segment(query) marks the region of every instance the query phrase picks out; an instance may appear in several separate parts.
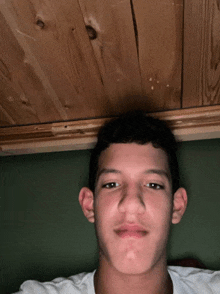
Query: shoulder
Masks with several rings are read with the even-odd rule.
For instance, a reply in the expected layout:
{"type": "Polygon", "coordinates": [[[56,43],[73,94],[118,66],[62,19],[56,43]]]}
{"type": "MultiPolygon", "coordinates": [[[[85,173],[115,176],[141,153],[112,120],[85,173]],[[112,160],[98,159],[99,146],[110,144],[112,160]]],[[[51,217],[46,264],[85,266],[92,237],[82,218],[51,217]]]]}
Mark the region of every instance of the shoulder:
{"type": "Polygon", "coordinates": [[[168,271],[170,275],[174,285],[174,289],[180,289],[179,291],[173,292],[176,293],[220,293],[220,271],[216,271],[200,269],[196,268],[188,267],[173,266],[169,266],[168,271]]]}
{"type": "Polygon", "coordinates": [[[93,279],[95,271],[94,272],[88,273],[82,273],[72,276],[68,278],[64,278],[60,277],[55,279],[50,282],[44,282],[42,283],[37,281],[31,280],[26,281],[21,285],[20,290],[20,291],[13,294],[51,294],[78,294],[83,293],[94,294],[94,286],[93,279]]]}

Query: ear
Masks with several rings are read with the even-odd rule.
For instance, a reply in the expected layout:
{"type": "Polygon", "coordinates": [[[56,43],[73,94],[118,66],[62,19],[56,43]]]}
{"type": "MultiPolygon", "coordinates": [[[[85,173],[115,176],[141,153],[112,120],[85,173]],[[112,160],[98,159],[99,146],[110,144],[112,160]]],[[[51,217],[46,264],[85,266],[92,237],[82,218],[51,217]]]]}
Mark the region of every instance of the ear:
{"type": "Polygon", "coordinates": [[[89,188],[85,187],[83,187],[80,192],[79,195],[79,202],[81,206],[83,212],[85,216],[88,220],[89,222],[94,223],[95,220],[94,215],[94,197],[93,193],[89,188]]]}
{"type": "Polygon", "coordinates": [[[172,223],[175,224],[179,223],[180,222],[185,211],[187,206],[187,193],[185,189],[181,187],[174,193],[173,206],[172,223]]]}

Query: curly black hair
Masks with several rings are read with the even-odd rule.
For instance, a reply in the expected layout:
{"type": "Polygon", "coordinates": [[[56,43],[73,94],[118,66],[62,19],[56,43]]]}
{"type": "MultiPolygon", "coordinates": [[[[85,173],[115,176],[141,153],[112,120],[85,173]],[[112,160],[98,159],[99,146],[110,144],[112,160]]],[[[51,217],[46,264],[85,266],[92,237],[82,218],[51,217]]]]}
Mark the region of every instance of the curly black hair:
{"type": "Polygon", "coordinates": [[[177,148],[177,143],[173,134],[165,122],[147,115],[144,111],[137,110],[139,111],[130,111],[115,118],[114,118],[103,125],[98,134],[98,140],[95,147],[92,151],[90,160],[89,175],[89,187],[94,193],[96,184],[99,160],[100,154],[112,144],[117,143],[136,143],[142,145],[150,143],[156,148],[160,148],[165,151],[168,157],[168,161],[172,180],[172,189],[173,195],[180,186],[179,181],[179,168],[176,154],[177,148]]]}

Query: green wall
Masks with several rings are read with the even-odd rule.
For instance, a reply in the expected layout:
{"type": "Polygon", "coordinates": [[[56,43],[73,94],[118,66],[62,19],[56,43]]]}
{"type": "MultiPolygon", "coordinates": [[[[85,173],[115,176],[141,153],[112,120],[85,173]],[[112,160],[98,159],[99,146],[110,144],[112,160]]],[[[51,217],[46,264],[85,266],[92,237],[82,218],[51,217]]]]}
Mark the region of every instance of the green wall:
{"type": "MultiPolygon", "coordinates": [[[[50,280],[58,276],[68,276],[83,271],[89,271],[95,268],[97,263],[97,249],[93,225],[87,222],[82,213],[78,201],[78,193],[81,187],[87,183],[89,150],[42,154],[8,157],[0,158],[0,170],[1,174],[0,189],[0,232],[1,236],[0,249],[0,293],[10,293],[18,290],[20,284],[27,279],[50,280]]],[[[220,212],[220,139],[179,143],[179,159],[183,185],[188,189],[189,203],[187,211],[181,223],[173,228],[168,249],[169,259],[176,259],[186,257],[193,257],[203,262],[210,269],[220,269],[220,212]]]]}

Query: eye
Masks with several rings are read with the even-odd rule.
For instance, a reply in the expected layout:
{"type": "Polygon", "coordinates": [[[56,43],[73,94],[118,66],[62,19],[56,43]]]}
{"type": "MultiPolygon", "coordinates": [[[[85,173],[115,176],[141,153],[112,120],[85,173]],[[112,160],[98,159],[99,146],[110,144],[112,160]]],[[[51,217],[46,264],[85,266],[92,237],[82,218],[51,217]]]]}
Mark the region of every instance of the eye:
{"type": "Polygon", "coordinates": [[[148,183],[146,186],[152,189],[156,190],[160,190],[164,189],[164,186],[156,183],[148,183]]]}
{"type": "Polygon", "coordinates": [[[111,183],[107,183],[103,185],[102,184],[102,188],[106,188],[109,189],[118,187],[120,185],[116,182],[109,182],[111,183]]]}

